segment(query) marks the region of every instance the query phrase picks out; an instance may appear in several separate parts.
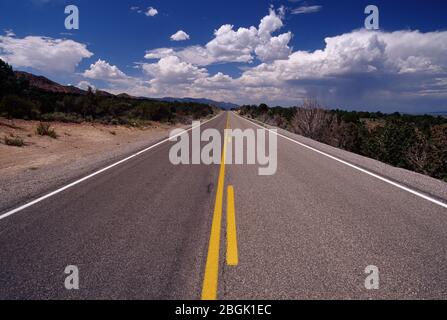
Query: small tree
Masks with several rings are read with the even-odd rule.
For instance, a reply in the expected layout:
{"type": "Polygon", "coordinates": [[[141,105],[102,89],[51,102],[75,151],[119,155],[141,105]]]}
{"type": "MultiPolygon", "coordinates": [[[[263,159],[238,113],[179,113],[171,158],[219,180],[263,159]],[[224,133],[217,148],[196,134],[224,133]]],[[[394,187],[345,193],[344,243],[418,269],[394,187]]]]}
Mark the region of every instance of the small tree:
{"type": "Polygon", "coordinates": [[[330,131],[329,129],[332,122],[337,118],[321,106],[316,99],[305,99],[300,107],[296,108],[296,112],[291,121],[292,127],[296,133],[310,138],[324,142],[328,142],[330,137],[330,131]]]}

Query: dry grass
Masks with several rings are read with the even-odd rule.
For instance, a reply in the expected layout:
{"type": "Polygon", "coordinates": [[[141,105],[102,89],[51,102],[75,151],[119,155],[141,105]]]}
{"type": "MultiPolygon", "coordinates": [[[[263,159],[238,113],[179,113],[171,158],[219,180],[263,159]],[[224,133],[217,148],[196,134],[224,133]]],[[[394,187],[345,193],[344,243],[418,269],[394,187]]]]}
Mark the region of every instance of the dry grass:
{"type": "Polygon", "coordinates": [[[4,139],[4,144],[8,146],[21,147],[23,147],[25,144],[23,139],[19,137],[9,137],[5,136],[4,139]]]}
{"type": "Polygon", "coordinates": [[[37,134],[41,136],[48,136],[54,139],[57,139],[58,137],[57,133],[56,132],[51,126],[50,124],[46,123],[40,123],[37,128],[36,131],[37,134]]]}
{"type": "Polygon", "coordinates": [[[100,154],[107,154],[125,147],[129,142],[138,144],[150,140],[154,137],[161,138],[169,134],[170,126],[162,124],[155,123],[150,127],[143,129],[132,128],[125,126],[114,126],[99,124],[84,123],[80,124],[52,122],[51,127],[58,135],[58,139],[53,139],[35,133],[40,125],[39,121],[12,120],[0,118],[0,177],[11,176],[37,168],[41,170],[52,168],[56,165],[83,161],[96,157],[100,154]],[[14,137],[23,139],[24,144],[21,148],[8,146],[4,142],[4,137],[8,137],[8,142],[14,137]]]}

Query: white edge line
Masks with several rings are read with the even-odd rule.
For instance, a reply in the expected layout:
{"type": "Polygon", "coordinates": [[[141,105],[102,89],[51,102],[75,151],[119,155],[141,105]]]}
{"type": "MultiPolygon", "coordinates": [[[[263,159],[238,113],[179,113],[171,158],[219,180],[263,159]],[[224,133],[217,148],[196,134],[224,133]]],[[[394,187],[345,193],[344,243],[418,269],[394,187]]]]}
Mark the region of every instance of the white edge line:
{"type": "Polygon", "coordinates": [[[331,155],[302,143],[295,140],[272,130],[261,126],[260,125],[241,116],[235,113],[234,114],[238,117],[263,129],[273,133],[280,137],[313,151],[318,153],[329,158],[352,168],[387,183],[405,191],[438,205],[447,209],[447,204],[410,188],[390,180],[379,175],[357,166],[331,155]]]}
{"type": "MultiPolygon", "coordinates": [[[[58,194],[79,184],[96,176],[117,166],[153,149],[163,144],[196,128],[200,126],[196,126],[188,129],[183,132],[173,136],[165,139],[153,145],[130,156],[111,165],[97,171],[87,176],[67,185],[52,192],[46,195],[32,201],[24,205],[10,211],[0,216],[0,221],[8,217],[26,209],[34,205],[58,194]]],[[[200,124],[202,126],[209,122],[217,118],[222,114],[220,114],[200,124]]]]}

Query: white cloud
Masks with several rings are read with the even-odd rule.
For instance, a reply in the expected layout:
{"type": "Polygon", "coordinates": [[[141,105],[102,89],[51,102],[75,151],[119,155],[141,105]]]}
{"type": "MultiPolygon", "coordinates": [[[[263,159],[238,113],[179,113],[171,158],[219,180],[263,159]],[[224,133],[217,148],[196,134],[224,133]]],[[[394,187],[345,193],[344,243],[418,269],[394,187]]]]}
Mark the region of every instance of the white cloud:
{"type": "Polygon", "coordinates": [[[206,69],[198,67],[186,62],[182,61],[176,56],[167,56],[154,63],[145,63],[141,65],[145,77],[140,79],[133,79],[133,83],[124,83],[120,86],[115,86],[109,91],[117,93],[126,92],[134,96],[162,97],[165,96],[194,96],[197,80],[206,79],[209,75],[206,69]]]}
{"type": "MultiPolygon", "coordinates": [[[[178,52],[170,48],[161,48],[148,53],[146,57],[161,59],[157,63],[145,64],[143,68],[151,78],[145,85],[130,89],[138,91],[139,95],[158,96],[170,95],[175,96],[208,97],[213,99],[231,101],[242,103],[258,103],[262,102],[290,105],[299,103],[301,99],[310,96],[316,97],[328,106],[347,108],[367,108],[375,110],[392,111],[398,109],[411,112],[418,111],[417,107],[445,108],[447,97],[447,32],[434,32],[424,33],[417,31],[380,32],[359,30],[325,39],[326,46],[321,50],[311,51],[295,51],[282,60],[262,57],[278,51],[275,47],[275,41],[287,43],[292,35],[288,33],[272,37],[263,46],[256,46],[255,54],[268,62],[252,67],[246,67],[240,77],[233,78],[220,72],[211,76],[206,69],[199,67],[207,58],[208,64],[216,62],[215,51],[227,59],[234,59],[252,54],[246,47],[250,47],[252,29],[240,29],[236,30],[227,24],[216,31],[215,36],[219,40],[213,43],[212,50],[205,46],[190,47],[178,52]],[[238,39],[237,44],[233,43],[234,33],[238,39]],[[236,51],[240,52],[238,56],[230,56],[236,51]],[[223,44],[228,44],[226,53],[223,44]]],[[[266,23],[264,27],[267,32],[279,28],[279,24],[266,23]]],[[[279,43],[278,48],[284,47],[279,43]]]]}
{"type": "Polygon", "coordinates": [[[322,6],[318,5],[313,5],[315,6],[303,6],[293,9],[291,13],[296,15],[301,14],[315,13],[320,11],[322,10],[322,6]]]}
{"type": "Polygon", "coordinates": [[[213,58],[215,62],[252,62],[254,59],[254,54],[260,60],[265,62],[280,59],[286,59],[292,50],[288,45],[292,36],[290,32],[282,34],[276,37],[272,36],[273,33],[281,29],[283,25],[281,13],[277,14],[274,9],[270,9],[269,14],[262,19],[258,28],[253,26],[249,28],[239,28],[236,32],[231,25],[224,25],[215,32],[215,38],[206,45],[206,49],[213,58]],[[273,49],[277,51],[269,51],[273,49]]]}
{"type": "Polygon", "coordinates": [[[395,75],[411,73],[435,74],[447,72],[447,57],[444,53],[447,48],[447,32],[422,33],[417,31],[377,32],[360,30],[325,39],[326,45],[325,49],[312,52],[302,51],[297,51],[291,54],[287,60],[277,61],[270,64],[263,64],[248,71],[246,75],[253,74],[267,76],[271,79],[281,79],[286,81],[295,80],[328,78],[348,76],[352,74],[383,75],[391,74],[395,75]]]}
{"type": "Polygon", "coordinates": [[[181,61],[178,57],[174,56],[170,56],[160,59],[157,63],[149,64],[144,64],[143,69],[148,75],[152,77],[151,83],[160,83],[179,84],[192,83],[197,79],[206,77],[208,74],[206,69],[198,67],[186,62],[181,61]]]}
{"type": "Polygon", "coordinates": [[[85,58],[89,58],[94,55],[87,48],[85,44],[79,43],[72,40],[60,39],[55,39],[47,37],[37,36],[28,36],[24,38],[16,38],[11,33],[5,36],[0,36],[0,58],[6,61],[16,67],[27,68],[31,68],[48,72],[73,72],[80,62],[85,58]]]}
{"type": "Polygon", "coordinates": [[[87,89],[92,88],[94,90],[96,89],[95,86],[90,83],[91,82],[85,81],[81,81],[77,84],[76,88],[77,87],[80,89],[85,90],[89,90],[87,89]]]}
{"type": "Polygon", "coordinates": [[[182,30],[180,30],[178,31],[169,38],[173,41],[182,41],[189,40],[190,38],[189,34],[188,34],[182,30]]]}
{"type": "Polygon", "coordinates": [[[131,5],[130,10],[139,13],[139,14],[143,14],[149,17],[153,17],[159,14],[158,10],[156,8],[152,7],[146,8],[148,9],[143,9],[138,6],[132,6],[131,5]]]}
{"type": "Polygon", "coordinates": [[[271,8],[268,15],[262,19],[258,28],[252,26],[248,28],[241,27],[236,30],[233,25],[227,24],[222,26],[214,32],[214,38],[204,46],[191,46],[183,49],[177,50],[170,48],[159,48],[147,51],[146,58],[151,59],[165,57],[170,55],[174,55],[191,64],[204,66],[217,63],[230,62],[240,62],[242,63],[253,62],[256,57],[264,62],[280,59],[286,59],[291,52],[291,48],[288,45],[292,37],[291,31],[274,37],[273,34],[283,27],[282,14],[283,10],[276,11],[271,8]]]}
{"type": "Polygon", "coordinates": [[[271,37],[268,42],[261,44],[256,47],[255,52],[258,58],[262,61],[272,61],[279,60],[287,58],[290,54],[291,50],[288,45],[292,38],[292,33],[288,32],[280,35],[276,37],[271,37]]]}
{"type": "MultiPolygon", "coordinates": [[[[444,53],[447,48],[447,32],[422,33],[418,31],[374,32],[363,30],[359,30],[327,39],[325,49],[312,52],[300,51],[292,53],[288,59],[271,63],[265,63],[244,72],[239,80],[243,85],[268,92],[278,89],[292,101],[305,95],[316,96],[331,106],[382,108],[406,108],[410,109],[428,97],[426,93],[431,93],[431,99],[447,98],[447,88],[442,85],[442,79],[447,79],[447,57],[444,53]]],[[[275,99],[273,94],[270,99],[275,99]]]]}
{"type": "Polygon", "coordinates": [[[174,49],[170,48],[157,48],[159,49],[154,49],[147,52],[145,56],[145,59],[160,59],[168,56],[175,55],[175,53],[174,49]]]}
{"type": "Polygon", "coordinates": [[[94,63],[90,65],[90,68],[83,73],[83,76],[87,78],[100,80],[111,81],[116,81],[125,80],[129,77],[121,71],[117,66],[111,65],[107,62],[100,59],[94,63]]]}
{"type": "Polygon", "coordinates": [[[200,65],[202,66],[209,65],[216,62],[216,60],[210,54],[207,49],[201,46],[191,46],[178,51],[172,48],[159,48],[147,51],[145,57],[147,59],[159,59],[170,56],[175,56],[179,57],[183,61],[185,61],[194,65],[200,65]]]}
{"type": "Polygon", "coordinates": [[[212,58],[213,62],[251,62],[253,59],[252,53],[258,41],[258,32],[255,27],[245,28],[240,28],[235,31],[233,25],[224,25],[214,32],[215,38],[206,45],[205,48],[208,55],[212,58]]]}
{"type": "Polygon", "coordinates": [[[158,10],[152,7],[149,7],[145,13],[146,16],[153,17],[157,15],[158,14],[158,10]]]}
{"type": "Polygon", "coordinates": [[[235,80],[228,75],[226,75],[220,72],[219,72],[213,76],[209,77],[211,76],[200,78],[195,80],[195,86],[198,88],[215,90],[218,89],[226,89],[230,90],[234,89],[235,80]]]}
{"type": "Polygon", "coordinates": [[[283,26],[282,18],[281,16],[276,14],[275,10],[272,7],[269,11],[269,15],[264,17],[261,21],[259,26],[259,30],[258,33],[260,37],[264,39],[266,38],[270,38],[271,34],[276,31],[282,28],[283,26]]]}

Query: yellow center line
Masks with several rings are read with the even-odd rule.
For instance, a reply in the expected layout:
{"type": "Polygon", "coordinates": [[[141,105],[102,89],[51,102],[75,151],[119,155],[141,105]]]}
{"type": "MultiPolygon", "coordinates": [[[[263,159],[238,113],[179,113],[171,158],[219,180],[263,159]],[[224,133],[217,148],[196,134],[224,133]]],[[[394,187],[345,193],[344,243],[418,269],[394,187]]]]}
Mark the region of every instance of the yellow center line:
{"type": "MultiPolygon", "coordinates": [[[[215,206],[213,216],[210,239],[204,277],[202,292],[202,300],[217,300],[218,280],[219,266],[220,242],[222,219],[222,214],[223,200],[225,181],[225,164],[227,145],[227,137],[225,133],[223,150],[218,181],[218,185],[216,195],[215,206]]],[[[229,129],[229,115],[227,115],[226,129],[229,129]]]]}
{"type": "Polygon", "coordinates": [[[236,225],[235,204],[234,199],[234,189],[233,185],[228,187],[227,202],[227,265],[232,266],[237,266],[239,261],[238,257],[237,232],[236,225]]]}

